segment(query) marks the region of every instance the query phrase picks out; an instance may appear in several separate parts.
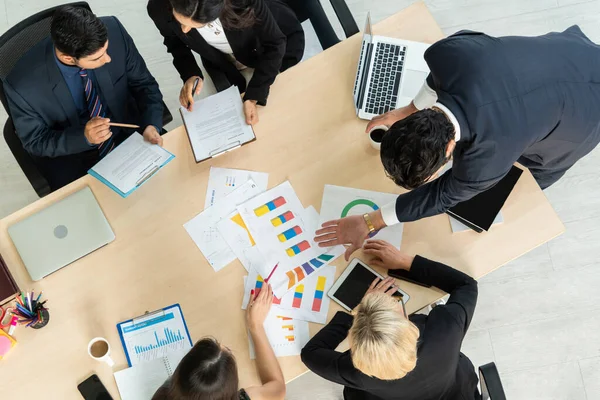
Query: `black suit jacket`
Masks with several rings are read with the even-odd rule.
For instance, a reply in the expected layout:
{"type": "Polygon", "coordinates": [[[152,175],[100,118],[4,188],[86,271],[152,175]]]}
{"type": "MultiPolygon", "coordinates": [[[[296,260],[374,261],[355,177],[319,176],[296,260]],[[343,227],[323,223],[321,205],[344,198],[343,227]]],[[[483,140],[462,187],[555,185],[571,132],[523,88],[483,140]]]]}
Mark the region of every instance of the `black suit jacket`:
{"type": "Polygon", "coordinates": [[[399,380],[386,381],[367,376],[359,371],[353,366],[350,351],[340,353],[334,350],[346,337],[353,321],[352,316],[344,312],[338,312],[328,325],[313,337],[302,351],[301,358],[309,369],[326,379],[345,386],[344,393],[345,400],[426,400],[475,399],[477,395],[477,377],[472,364],[469,359],[460,352],[461,345],[474,313],[478,293],[477,282],[467,275],[448,266],[417,256],[412,264],[410,275],[414,280],[433,285],[451,294],[446,305],[435,307],[428,316],[422,315],[413,315],[409,318],[419,328],[420,336],[418,343],[417,364],[414,370],[399,380]]]}
{"type": "Polygon", "coordinates": [[[242,29],[223,28],[233,52],[234,57],[244,65],[256,69],[246,88],[246,81],[226,55],[208,44],[195,28],[186,34],[181,31],[181,26],[173,16],[173,11],[169,0],[150,0],[147,7],[148,13],[164,38],[164,44],[173,57],[173,63],[184,82],[192,76],[204,77],[191,51],[200,54],[205,68],[218,70],[224,73],[228,80],[239,88],[241,93],[245,92],[245,99],[256,100],[259,105],[266,105],[270,87],[280,70],[290,66],[282,64],[287,51],[289,59],[295,60],[294,64],[301,60],[304,50],[304,35],[301,25],[291,10],[284,4],[276,0],[240,0],[236,3],[253,8],[258,21],[253,27],[242,29]]]}
{"type": "MultiPolygon", "coordinates": [[[[53,43],[49,37],[30,50],[16,65],[4,83],[4,87],[17,134],[22,142],[25,150],[34,156],[52,158],[86,152],[92,149],[84,135],[84,126],[81,122],[72,96],[56,63],[53,43]]],[[[114,121],[138,124],[144,129],[148,125],[162,127],[163,104],[158,84],[147,68],[132,39],[115,16],[101,18],[107,28],[109,44],[108,51],[112,61],[94,71],[102,99],[110,111],[114,121]]]]}
{"type": "Polygon", "coordinates": [[[461,138],[453,152],[453,168],[439,178],[397,198],[396,209],[400,221],[410,221],[441,213],[491,187],[506,175],[516,160],[528,167],[542,188],[548,187],[579,159],[593,149],[600,139],[600,47],[589,40],[576,25],[564,31],[536,37],[492,37],[479,32],[463,31],[434,44],[424,53],[431,72],[426,82],[436,91],[440,102],[451,110],[459,122],[461,129],[461,138]]]}

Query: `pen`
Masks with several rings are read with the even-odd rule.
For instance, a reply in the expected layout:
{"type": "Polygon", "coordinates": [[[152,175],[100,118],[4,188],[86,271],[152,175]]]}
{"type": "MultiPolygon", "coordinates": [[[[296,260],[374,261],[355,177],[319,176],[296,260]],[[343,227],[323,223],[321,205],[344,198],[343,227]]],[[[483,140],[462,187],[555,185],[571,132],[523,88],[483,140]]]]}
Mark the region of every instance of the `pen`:
{"type": "MultiPolygon", "coordinates": [[[[199,83],[200,78],[196,78],[196,81],[195,79],[194,84],[192,90],[192,98],[194,95],[196,90],[199,83]]],[[[188,102],[188,109],[191,105],[191,102],[188,102]]]]}
{"type": "Polygon", "coordinates": [[[132,128],[136,129],[141,127],[139,125],[120,123],[114,123],[112,122],[108,124],[109,126],[122,127],[128,128],[132,128]]]}

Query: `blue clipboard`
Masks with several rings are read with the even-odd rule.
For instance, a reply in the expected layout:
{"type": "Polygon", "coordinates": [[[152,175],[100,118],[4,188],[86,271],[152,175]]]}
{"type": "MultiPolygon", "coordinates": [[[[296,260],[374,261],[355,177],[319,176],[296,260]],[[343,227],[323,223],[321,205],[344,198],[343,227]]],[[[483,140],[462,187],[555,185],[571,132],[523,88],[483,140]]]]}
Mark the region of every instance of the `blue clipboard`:
{"type": "Polygon", "coordinates": [[[127,193],[121,191],[109,181],[92,169],[88,170],[88,174],[89,174],[103,183],[114,191],[122,197],[125,198],[127,197],[145,183],[153,176],[158,172],[173,159],[176,158],[174,154],[163,148],[164,151],[171,155],[162,165],[161,165],[153,170],[146,176],[141,180],[140,184],[137,185],[127,193]]]}
{"type": "MultiPolygon", "coordinates": [[[[158,325],[170,320],[175,320],[176,316],[169,316],[177,313],[181,318],[180,322],[185,330],[185,337],[180,341],[188,343],[182,343],[182,345],[189,345],[190,350],[193,345],[186,322],[181,309],[180,305],[177,303],[156,311],[145,313],[144,315],[121,322],[116,325],[121,341],[122,346],[128,362],[128,366],[132,368],[132,355],[128,349],[128,345],[126,336],[134,332],[138,332],[132,335],[139,335],[140,331],[144,330],[148,331],[154,326],[158,325]]],[[[171,332],[169,338],[169,333],[165,328],[165,338],[159,338],[155,332],[154,336],[157,342],[165,342],[164,346],[168,346],[178,339],[176,335],[178,335],[171,332]]],[[[151,349],[152,345],[146,346],[134,346],[140,348],[140,352],[147,351],[153,351],[162,345],[157,343],[158,345],[151,349]]]]}

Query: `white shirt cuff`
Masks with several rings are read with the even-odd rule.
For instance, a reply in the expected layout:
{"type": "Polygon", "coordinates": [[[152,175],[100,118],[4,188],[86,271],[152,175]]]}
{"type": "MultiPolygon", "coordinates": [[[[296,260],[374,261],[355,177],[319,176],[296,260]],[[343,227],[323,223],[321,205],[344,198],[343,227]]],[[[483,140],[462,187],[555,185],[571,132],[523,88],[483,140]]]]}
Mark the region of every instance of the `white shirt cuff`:
{"type": "Polygon", "coordinates": [[[432,107],[436,102],[438,98],[437,93],[432,89],[428,86],[427,81],[425,81],[413,101],[414,106],[419,110],[432,107]]]}
{"type": "Polygon", "coordinates": [[[394,202],[387,204],[381,208],[382,219],[387,226],[391,226],[400,223],[399,219],[397,218],[396,209],[396,203],[394,200],[394,202]]]}

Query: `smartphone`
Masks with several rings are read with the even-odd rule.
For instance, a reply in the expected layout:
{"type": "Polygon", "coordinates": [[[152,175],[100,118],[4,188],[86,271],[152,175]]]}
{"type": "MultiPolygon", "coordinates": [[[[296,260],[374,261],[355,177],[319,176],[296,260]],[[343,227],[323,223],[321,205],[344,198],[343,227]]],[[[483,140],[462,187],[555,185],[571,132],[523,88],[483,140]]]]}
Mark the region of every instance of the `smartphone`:
{"type": "Polygon", "coordinates": [[[429,288],[432,286],[421,282],[416,281],[408,277],[409,273],[408,271],[401,269],[389,269],[388,271],[388,275],[392,277],[412,283],[423,287],[429,288]]]}
{"type": "Polygon", "coordinates": [[[78,389],[85,400],[113,400],[113,399],[108,392],[96,374],[94,374],[78,385],[78,389]]]}

